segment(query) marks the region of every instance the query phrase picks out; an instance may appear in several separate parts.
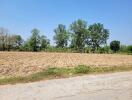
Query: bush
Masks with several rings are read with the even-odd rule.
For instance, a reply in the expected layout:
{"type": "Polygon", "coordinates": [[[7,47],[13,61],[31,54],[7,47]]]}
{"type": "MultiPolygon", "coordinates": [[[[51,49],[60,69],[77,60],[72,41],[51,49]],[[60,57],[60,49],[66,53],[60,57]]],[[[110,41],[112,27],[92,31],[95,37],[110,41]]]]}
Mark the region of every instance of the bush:
{"type": "Polygon", "coordinates": [[[132,53],[132,45],[131,45],[127,47],[127,49],[128,53],[132,53]]]}
{"type": "Polygon", "coordinates": [[[75,74],[79,74],[88,73],[91,71],[91,67],[82,65],[80,65],[74,68],[75,72],[75,74]]]}
{"type": "Polygon", "coordinates": [[[105,51],[104,47],[100,47],[97,52],[103,54],[101,53],[105,53],[105,51]]]}
{"type": "Polygon", "coordinates": [[[109,53],[110,51],[110,50],[109,46],[103,46],[105,47],[100,47],[97,51],[97,53],[101,53],[99,54],[105,53],[109,53]]]}
{"type": "Polygon", "coordinates": [[[115,40],[111,42],[110,45],[110,49],[115,53],[120,50],[120,41],[115,40]]]}
{"type": "Polygon", "coordinates": [[[73,50],[71,50],[71,49],[67,47],[68,48],[62,48],[52,47],[48,47],[48,48],[44,50],[47,52],[73,52],[73,50]]]}
{"type": "Polygon", "coordinates": [[[121,45],[120,47],[120,51],[118,52],[123,53],[128,53],[127,46],[125,45],[121,45]]]}

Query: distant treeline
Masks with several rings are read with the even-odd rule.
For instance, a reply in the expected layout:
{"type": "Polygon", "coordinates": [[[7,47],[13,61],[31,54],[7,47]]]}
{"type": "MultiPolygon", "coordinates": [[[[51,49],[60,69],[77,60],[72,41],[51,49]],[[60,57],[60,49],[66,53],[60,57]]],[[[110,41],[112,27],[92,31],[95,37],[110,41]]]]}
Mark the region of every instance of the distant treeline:
{"type": "Polygon", "coordinates": [[[54,46],[50,45],[50,40],[45,36],[44,35],[40,35],[40,31],[37,29],[36,28],[32,29],[31,34],[32,34],[27,40],[21,39],[23,38],[19,35],[15,34],[10,34],[7,29],[1,27],[0,30],[0,51],[38,51],[57,52],[73,52],[96,53],[110,53],[114,52],[128,53],[132,53],[132,45],[128,46],[122,45],[120,45],[120,41],[115,40],[113,41],[109,44],[107,44],[107,41],[110,33],[109,30],[104,28],[103,24],[99,23],[96,23],[88,26],[86,21],[79,19],[70,24],[68,30],[65,25],[61,24],[58,25],[56,29],[54,29],[54,32],[55,34],[53,38],[55,42],[56,46],[54,46]]]}

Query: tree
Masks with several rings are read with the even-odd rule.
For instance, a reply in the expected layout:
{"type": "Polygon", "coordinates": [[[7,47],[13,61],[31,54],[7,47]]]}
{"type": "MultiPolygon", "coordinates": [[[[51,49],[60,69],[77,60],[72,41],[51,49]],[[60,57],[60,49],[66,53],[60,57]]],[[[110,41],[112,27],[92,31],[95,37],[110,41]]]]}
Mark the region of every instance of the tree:
{"type": "Polygon", "coordinates": [[[111,42],[110,44],[110,48],[115,54],[118,50],[119,52],[120,46],[120,41],[115,40],[111,42]]]}
{"type": "Polygon", "coordinates": [[[10,35],[10,33],[7,37],[6,41],[5,44],[6,42],[5,46],[6,50],[11,51],[9,50],[13,49],[13,47],[15,43],[15,39],[14,35],[10,35]]]}
{"type": "Polygon", "coordinates": [[[88,30],[89,32],[89,34],[86,40],[86,43],[91,47],[93,52],[95,52],[96,48],[98,51],[98,49],[100,46],[100,45],[108,43],[107,42],[108,37],[109,39],[109,33],[108,29],[105,29],[103,25],[104,24],[96,23],[94,24],[89,26],[88,30]]]}
{"type": "Polygon", "coordinates": [[[54,38],[55,42],[57,45],[57,47],[59,47],[63,48],[67,46],[68,45],[69,35],[68,31],[66,29],[65,25],[59,24],[57,28],[54,30],[55,34],[54,38]]]}
{"type": "Polygon", "coordinates": [[[23,40],[22,39],[20,35],[15,35],[17,34],[12,35],[14,34],[9,34],[7,29],[3,28],[0,28],[0,50],[6,51],[4,50],[6,50],[10,51],[11,49],[15,50],[21,45],[23,40]]]}
{"type": "Polygon", "coordinates": [[[8,31],[8,30],[2,27],[0,27],[0,50],[4,51],[6,48],[7,47],[5,47],[7,43],[8,31]]]}
{"type": "Polygon", "coordinates": [[[16,42],[15,40],[15,42],[17,46],[21,46],[23,42],[23,40],[21,36],[19,35],[15,35],[16,42]]]}
{"type": "Polygon", "coordinates": [[[79,19],[78,20],[73,22],[70,26],[70,29],[72,33],[71,47],[72,47],[79,51],[80,52],[82,52],[85,46],[85,41],[87,34],[88,30],[87,32],[87,22],[83,20],[79,19]]]}
{"type": "Polygon", "coordinates": [[[34,29],[31,31],[32,35],[31,38],[29,40],[29,45],[32,51],[37,51],[39,46],[40,46],[40,39],[39,30],[38,29],[34,29]]]}
{"type": "Polygon", "coordinates": [[[47,36],[42,35],[40,38],[40,50],[45,50],[48,46],[50,44],[50,40],[45,37],[47,36]]]}
{"type": "Polygon", "coordinates": [[[21,45],[22,45],[24,41],[20,35],[13,35],[12,38],[14,38],[13,48],[14,50],[19,49],[21,45]]]}

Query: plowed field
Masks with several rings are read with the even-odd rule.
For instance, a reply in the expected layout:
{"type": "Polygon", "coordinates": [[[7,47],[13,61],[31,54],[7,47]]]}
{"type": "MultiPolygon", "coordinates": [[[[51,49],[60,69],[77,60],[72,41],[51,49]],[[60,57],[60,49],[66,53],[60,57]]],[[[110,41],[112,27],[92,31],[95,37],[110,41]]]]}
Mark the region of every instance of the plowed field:
{"type": "Polygon", "coordinates": [[[101,67],[118,66],[132,66],[132,56],[130,55],[109,54],[93,54],[69,53],[51,53],[39,52],[35,53],[31,52],[0,52],[0,78],[2,78],[6,76],[25,75],[23,76],[33,73],[38,72],[46,68],[51,67],[74,67],[78,65],[89,65],[94,67],[95,66],[101,67]]]}

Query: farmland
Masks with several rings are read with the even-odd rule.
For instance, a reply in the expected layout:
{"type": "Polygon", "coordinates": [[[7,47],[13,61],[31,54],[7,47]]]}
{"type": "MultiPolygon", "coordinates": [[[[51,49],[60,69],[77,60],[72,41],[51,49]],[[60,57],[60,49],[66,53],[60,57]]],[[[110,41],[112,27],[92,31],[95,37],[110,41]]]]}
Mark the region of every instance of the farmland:
{"type": "Polygon", "coordinates": [[[33,53],[35,52],[0,52],[0,78],[2,78],[6,76],[23,76],[38,72],[43,70],[44,69],[51,67],[74,67],[79,65],[83,65],[99,67],[103,67],[118,66],[132,66],[132,56],[130,55],[111,54],[96,54],[72,53],[53,53],[39,52],[33,53]]]}

